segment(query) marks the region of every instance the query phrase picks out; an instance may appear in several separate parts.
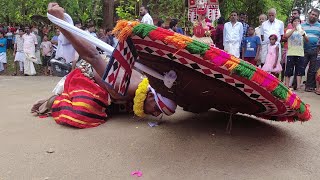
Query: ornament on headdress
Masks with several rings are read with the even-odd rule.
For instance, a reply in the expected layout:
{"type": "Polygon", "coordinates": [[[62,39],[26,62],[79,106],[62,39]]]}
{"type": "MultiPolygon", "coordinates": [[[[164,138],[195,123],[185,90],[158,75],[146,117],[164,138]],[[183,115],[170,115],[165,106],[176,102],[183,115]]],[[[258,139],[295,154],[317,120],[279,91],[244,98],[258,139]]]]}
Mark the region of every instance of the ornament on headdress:
{"type": "Polygon", "coordinates": [[[203,15],[210,19],[212,22],[218,19],[220,16],[219,1],[217,0],[188,0],[188,19],[192,22],[196,21],[198,15],[203,15]]]}
{"type": "Polygon", "coordinates": [[[206,15],[207,11],[207,0],[197,0],[197,14],[204,15],[206,15]]]}

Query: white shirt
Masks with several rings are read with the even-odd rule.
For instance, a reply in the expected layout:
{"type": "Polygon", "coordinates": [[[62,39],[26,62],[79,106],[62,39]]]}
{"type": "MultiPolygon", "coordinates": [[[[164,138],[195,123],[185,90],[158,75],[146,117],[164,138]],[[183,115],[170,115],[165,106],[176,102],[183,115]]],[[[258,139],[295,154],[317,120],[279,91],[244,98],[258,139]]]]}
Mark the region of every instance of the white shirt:
{"type": "Polygon", "coordinates": [[[273,34],[277,35],[277,42],[280,42],[282,34],[283,36],[284,34],[284,23],[281,21],[277,19],[275,19],[272,23],[268,20],[262,23],[261,28],[261,37],[263,34],[264,38],[264,41],[262,41],[262,44],[266,44],[269,43],[269,36],[273,34]]]}
{"type": "Polygon", "coordinates": [[[23,51],[26,53],[35,54],[35,45],[39,44],[38,43],[37,39],[35,35],[31,33],[28,35],[26,32],[22,37],[24,41],[23,47],[23,51]]]}
{"type": "Polygon", "coordinates": [[[149,13],[146,13],[143,17],[141,21],[141,23],[149,24],[150,25],[154,25],[153,19],[152,18],[149,13]]]}
{"type": "Polygon", "coordinates": [[[223,44],[225,45],[227,43],[241,43],[243,35],[243,26],[241,22],[236,22],[233,26],[231,22],[226,22],[224,26],[223,37],[223,44]]]}
{"type": "Polygon", "coordinates": [[[261,24],[260,26],[255,28],[255,35],[259,37],[261,42],[261,24]]]}

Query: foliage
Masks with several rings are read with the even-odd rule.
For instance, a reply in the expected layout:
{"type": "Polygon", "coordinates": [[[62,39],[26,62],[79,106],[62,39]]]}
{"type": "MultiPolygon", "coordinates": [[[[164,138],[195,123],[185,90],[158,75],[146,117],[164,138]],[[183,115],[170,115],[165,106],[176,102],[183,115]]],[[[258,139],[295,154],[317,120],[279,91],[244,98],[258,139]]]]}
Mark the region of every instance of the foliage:
{"type": "MultiPolygon", "coordinates": [[[[26,24],[32,22],[31,17],[34,15],[46,16],[47,8],[48,4],[52,0],[0,0],[0,5],[2,8],[2,12],[0,15],[0,22],[13,23],[11,22],[26,24]]],[[[73,19],[82,21],[82,23],[85,23],[92,19],[96,24],[100,20],[102,20],[102,3],[100,3],[100,0],[56,0],[62,7],[64,7],[67,13],[70,14],[73,19]]]]}
{"type": "Polygon", "coordinates": [[[166,20],[167,18],[171,19],[172,18],[178,19],[180,22],[178,23],[182,26],[184,26],[188,19],[187,18],[187,8],[185,4],[185,1],[181,0],[150,0],[148,5],[151,10],[151,13],[154,19],[155,18],[166,20]]]}
{"type": "Polygon", "coordinates": [[[139,5],[139,0],[120,0],[119,3],[118,7],[115,8],[116,10],[117,15],[120,19],[133,20],[137,18],[138,17],[137,13],[139,5]]]}

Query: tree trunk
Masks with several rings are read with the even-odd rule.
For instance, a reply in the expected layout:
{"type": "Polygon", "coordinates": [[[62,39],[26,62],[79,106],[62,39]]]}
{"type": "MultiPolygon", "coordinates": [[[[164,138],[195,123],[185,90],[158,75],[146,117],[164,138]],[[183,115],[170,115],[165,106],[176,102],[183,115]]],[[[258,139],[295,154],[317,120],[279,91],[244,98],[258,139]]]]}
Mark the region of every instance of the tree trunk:
{"type": "Polygon", "coordinates": [[[102,0],[103,2],[103,18],[104,16],[103,23],[103,27],[106,28],[113,28],[114,24],[114,0],[102,0]]]}

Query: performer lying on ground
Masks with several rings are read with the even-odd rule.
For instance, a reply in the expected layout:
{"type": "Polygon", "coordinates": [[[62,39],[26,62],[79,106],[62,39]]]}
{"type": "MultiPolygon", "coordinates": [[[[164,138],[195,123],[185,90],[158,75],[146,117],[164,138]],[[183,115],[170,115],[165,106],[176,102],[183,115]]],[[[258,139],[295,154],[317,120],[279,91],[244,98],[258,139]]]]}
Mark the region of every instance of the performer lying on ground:
{"type": "MultiPolygon", "coordinates": [[[[133,70],[129,87],[126,96],[122,96],[117,93],[117,91],[105,83],[101,78],[106,70],[107,62],[103,60],[96,48],[84,40],[61,28],[60,27],[61,32],[71,43],[82,59],[84,59],[94,68],[94,77],[89,78],[86,70],[91,68],[82,67],[82,69],[76,69],[69,74],[66,78],[63,92],[48,99],[38,101],[32,108],[31,112],[39,115],[45,113],[51,112],[53,117],[58,124],[65,124],[80,128],[84,128],[95,127],[105,122],[107,115],[106,110],[111,103],[116,103],[133,104],[133,110],[136,115],[143,118],[147,114],[155,116],[159,116],[162,112],[167,115],[172,115],[175,111],[176,105],[173,101],[161,96],[150,86],[146,78],[142,79],[142,74],[134,70],[133,70]]],[[[56,3],[50,3],[48,7],[48,12],[52,15],[64,20],[64,9],[56,3]]]]}

